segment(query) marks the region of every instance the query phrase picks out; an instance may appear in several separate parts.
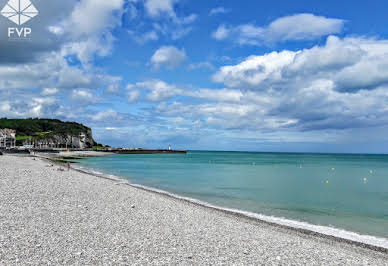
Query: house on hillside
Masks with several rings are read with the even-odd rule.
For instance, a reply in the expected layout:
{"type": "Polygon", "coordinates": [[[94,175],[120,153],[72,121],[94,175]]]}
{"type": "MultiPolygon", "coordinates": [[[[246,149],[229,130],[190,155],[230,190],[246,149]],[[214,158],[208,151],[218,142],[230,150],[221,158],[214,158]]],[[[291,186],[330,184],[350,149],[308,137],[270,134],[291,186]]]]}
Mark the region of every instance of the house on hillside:
{"type": "Polygon", "coordinates": [[[15,148],[16,146],[16,131],[11,129],[0,129],[0,148],[15,148]]]}

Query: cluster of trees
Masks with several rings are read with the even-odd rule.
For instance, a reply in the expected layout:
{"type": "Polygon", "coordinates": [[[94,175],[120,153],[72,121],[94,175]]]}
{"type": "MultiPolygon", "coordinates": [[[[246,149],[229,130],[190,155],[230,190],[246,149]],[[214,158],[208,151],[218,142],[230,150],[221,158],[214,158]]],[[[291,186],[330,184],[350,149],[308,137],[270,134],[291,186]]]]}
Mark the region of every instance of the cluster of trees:
{"type": "Polygon", "coordinates": [[[0,118],[0,128],[7,128],[16,130],[17,136],[34,136],[38,135],[42,133],[50,133],[61,136],[70,135],[76,136],[81,133],[85,133],[92,130],[91,129],[81,124],[73,122],[63,122],[59,120],[55,119],[40,119],[36,118],[20,119],[14,119],[0,118]]]}

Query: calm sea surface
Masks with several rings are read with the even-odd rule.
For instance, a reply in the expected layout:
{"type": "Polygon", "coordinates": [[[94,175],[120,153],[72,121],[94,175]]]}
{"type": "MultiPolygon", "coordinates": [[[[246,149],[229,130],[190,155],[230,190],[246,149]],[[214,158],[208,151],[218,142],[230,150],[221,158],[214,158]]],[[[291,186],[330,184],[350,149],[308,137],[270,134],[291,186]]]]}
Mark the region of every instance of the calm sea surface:
{"type": "Polygon", "coordinates": [[[104,173],[120,176],[134,183],[168,191],[179,195],[201,200],[219,206],[311,223],[317,225],[329,226],[359,233],[388,238],[388,155],[305,154],[275,153],[213,152],[193,152],[183,155],[119,155],[81,160],[81,166],[95,169],[104,173]]]}

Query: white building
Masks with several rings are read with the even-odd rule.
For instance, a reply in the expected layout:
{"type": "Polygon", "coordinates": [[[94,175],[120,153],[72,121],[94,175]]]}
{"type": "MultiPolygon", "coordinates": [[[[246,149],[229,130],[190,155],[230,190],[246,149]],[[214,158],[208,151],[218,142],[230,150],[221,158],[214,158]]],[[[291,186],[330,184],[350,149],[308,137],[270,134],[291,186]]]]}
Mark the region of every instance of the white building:
{"type": "Polygon", "coordinates": [[[16,146],[16,131],[11,129],[0,129],[0,148],[15,148],[16,146]]]}

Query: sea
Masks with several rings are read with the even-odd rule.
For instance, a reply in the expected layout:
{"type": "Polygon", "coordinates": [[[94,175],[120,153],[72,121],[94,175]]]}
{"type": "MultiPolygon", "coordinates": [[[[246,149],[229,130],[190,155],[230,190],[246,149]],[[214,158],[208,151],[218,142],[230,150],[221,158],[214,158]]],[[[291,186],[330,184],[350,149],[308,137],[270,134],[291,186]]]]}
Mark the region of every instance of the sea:
{"type": "Polygon", "coordinates": [[[232,152],[190,151],[186,154],[118,155],[90,158],[79,160],[79,166],[101,173],[116,176],[127,180],[131,183],[167,192],[174,195],[199,201],[209,205],[232,210],[272,222],[310,229],[321,233],[330,232],[335,235],[365,236],[387,246],[388,236],[388,155],[346,154],[276,153],[232,152]]]}

